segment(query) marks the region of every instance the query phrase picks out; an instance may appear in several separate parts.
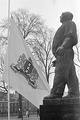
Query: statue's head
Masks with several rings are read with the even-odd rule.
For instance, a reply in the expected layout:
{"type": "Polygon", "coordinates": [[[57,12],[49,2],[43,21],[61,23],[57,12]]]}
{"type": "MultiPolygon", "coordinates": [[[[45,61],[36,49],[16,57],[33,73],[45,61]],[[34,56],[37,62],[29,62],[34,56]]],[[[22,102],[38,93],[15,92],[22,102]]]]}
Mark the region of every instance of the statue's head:
{"type": "Polygon", "coordinates": [[[60,22],[63,23],[69,20],[72,20],[73,18],[73,14],[70,12],[63,12],[60,17],[60,22]]]}

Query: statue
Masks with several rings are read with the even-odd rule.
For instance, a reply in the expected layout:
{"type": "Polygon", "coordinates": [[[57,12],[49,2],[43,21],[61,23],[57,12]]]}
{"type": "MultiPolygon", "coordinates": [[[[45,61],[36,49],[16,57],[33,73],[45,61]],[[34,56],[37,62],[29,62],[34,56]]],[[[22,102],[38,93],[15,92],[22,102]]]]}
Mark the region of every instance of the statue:
{"type": "Polygon", "coordinates": [[[59,28],[55,34],[54,38],[53,39],[52,48],[52,52],[56,59],[56,61],[53,61],[53,67],[55,64],[55,73],[53,86],[52,88],[49,96],[44,97],[44,101],[46,99],[63,98],[75,98],[79,97],[79,86],[78,79],[76,75],[75,68],[73,60],[74,59],[74,55],[73,46],[75,46],[77,43],[77,35],[76,24],[72,21],[73,17],[73,14],[70,12],[64,12],[60,17],[60,21],[62,24],[59,28]],[[68,94],[65,96],[63,96],[64,91],[65,87],[66,83],[68,87],[68,94]]]}

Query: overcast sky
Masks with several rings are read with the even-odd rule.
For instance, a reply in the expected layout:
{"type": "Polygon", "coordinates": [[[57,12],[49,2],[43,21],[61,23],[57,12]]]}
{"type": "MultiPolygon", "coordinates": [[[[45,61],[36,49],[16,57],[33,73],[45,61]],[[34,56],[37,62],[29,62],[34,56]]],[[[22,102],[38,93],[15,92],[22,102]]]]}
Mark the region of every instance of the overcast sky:
{"type": "MultiPolygon", "coordinates": [[[[74,20],[76,23],[79,29],[80,23],[80,0],[10,0],[10,11],[13,12],[11,11],[16,11],[20,8],[26,8],[32,13],[38,14],[41,15],[42,19],[46,20],[45,21],[45,24],[49,26],[50,28],[54,28],[57,29],[60,25],[59,18],[62,12],[67,11],[71,11],[74,15],[74,20]]],[[[0,0],[0,22],[1,20],[2,19],[3,19],[8,16],[8,0],[0,0]]]]}

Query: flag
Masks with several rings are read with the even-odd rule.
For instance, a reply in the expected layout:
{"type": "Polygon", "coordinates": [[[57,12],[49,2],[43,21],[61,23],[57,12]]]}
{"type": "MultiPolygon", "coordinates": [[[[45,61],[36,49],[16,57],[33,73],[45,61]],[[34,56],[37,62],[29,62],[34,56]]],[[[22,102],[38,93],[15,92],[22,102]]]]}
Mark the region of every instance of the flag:
{"type": "Polygon", "coordinates": [[[33,104],[37,107],[39,107],[39,105],[43,104],[43,98],[47,95],[49,94],[50,90],[49,86],[36,61],[34,58],[34,57],[26,44],[26,43],[17,27],[15,23],[13,18],[11,18],[10,34],[9,39],[8,45],[9,45],[8,47],[9,49],[6,54],[4,68],[3,75],[3,79],[7,84],[8,82],[8,70],[10,74],[9,75],[9,79],[10,85],[14,90],[18,92],[33,104]],[[8,61],[9,59],[9,65],[7,65],[8,61]],[[9,50],[9,54],[8,52],[9,50]]]}

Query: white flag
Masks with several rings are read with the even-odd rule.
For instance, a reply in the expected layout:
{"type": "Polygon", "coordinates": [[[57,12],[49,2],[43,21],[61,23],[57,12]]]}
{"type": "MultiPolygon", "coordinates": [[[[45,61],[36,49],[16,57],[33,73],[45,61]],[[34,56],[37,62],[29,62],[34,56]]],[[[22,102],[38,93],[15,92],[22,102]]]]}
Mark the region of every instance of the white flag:
{"type": "Polygon", "coordinates": [[[40,69],[27,45],[26,45],[25,41],[21,35],[13,19],[11,17],[10,37],[9,40],[9,53],[7,51],[4,67],[3,78],[3,79],[7,84],[8,82],[8,70],[10,70],[10,77],[9,75],[10,81],[10,85],[13,89],[17,91],[28,100],[37,107],[39,107],[39,105],[43,104],[43,98],[47,95],[49,94],[50,90],[49,86],[45,78],[40,70],[40,69]],[[7,60],[11,61],[10,62],[9,66],[8,64],[7,66],[7,60]],[[9,54],[9,58],[8,59],[8,54],[9,54]]]}

